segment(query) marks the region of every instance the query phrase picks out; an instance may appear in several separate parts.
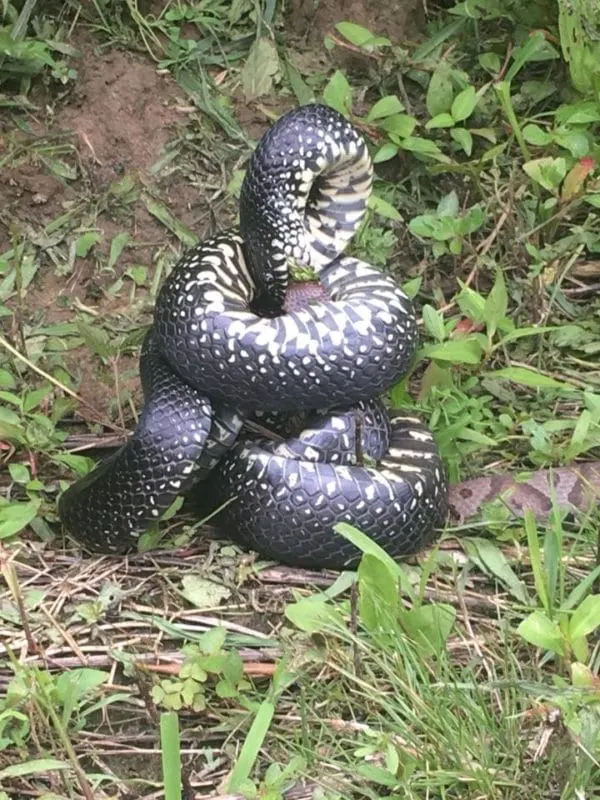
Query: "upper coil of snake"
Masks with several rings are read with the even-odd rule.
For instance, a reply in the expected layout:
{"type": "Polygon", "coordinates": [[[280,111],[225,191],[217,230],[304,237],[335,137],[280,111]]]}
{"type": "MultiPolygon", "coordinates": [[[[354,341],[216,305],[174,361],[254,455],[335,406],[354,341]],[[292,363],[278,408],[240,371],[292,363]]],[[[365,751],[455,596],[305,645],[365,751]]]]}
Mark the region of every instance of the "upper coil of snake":
{"type": "Polygon", "coordinates": [[[183,493],[204,497],[208,509],[228,500],[219,518],[226,534],[278,561],[313,567],[352,568],[361,553],[332,529],[337,522],[351,522],[394,556],[415,552],[433,538],[446,516],[447,486],[443,465],[430,433],[419,421],[395,412],[390,416],[376,397],[394,385],[407,371],[417,344],[416,317],[410,300],[393,279],[368,264],[342,254],[365,214],[372,183],[372,165],[366,144],[355,128],[331,108],[310,104],[285,114],[263,137],[252,156],[242,188],[239,232],[232,229],[203,242],[183,257],[165,281],[156,303],[153,326],[143,345],[139,368],[146,402],[138,426],[126,445],[61,496],[58,513],[69,531],[93,550],[118,553],[136,545],[137,537],[183,493]],[[290,258],[317,271],[326,300],[285,312],[293,295],[287,284],[290,258]],[[273,412],[279,432],[291,438],[278,444],[241,433],[244,419],[254,412],[273,412]],[[293,428],[290,413],[313,411],[307,422],[293,428]]]}

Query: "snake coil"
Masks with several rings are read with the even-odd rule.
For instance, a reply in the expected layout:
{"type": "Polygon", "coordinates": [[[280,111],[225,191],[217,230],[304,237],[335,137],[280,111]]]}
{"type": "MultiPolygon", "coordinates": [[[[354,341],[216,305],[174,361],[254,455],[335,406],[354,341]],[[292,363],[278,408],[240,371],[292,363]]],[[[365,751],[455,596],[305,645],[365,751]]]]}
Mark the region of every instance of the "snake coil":
{"type": "Polygon", "coordinates": [[[145,406],[130,441],[60,496],[59,517],[72,535],[93,550],[119,554],[136,545],[139,535],[183,493],[200,494],[212,508],[226,503],[218,519],[226,534],[271,559],[305,567],[353,568],[361,554],[333,530],[337,522],[349,522],[374,539],[393,557],[415,552],[432,540],[446,518],[448,488],[443,465],[431,433],[415,418],[396,412],[388,413],[378,397],[405,375],[417,344],[417,324],[411,301],[391,277],[360,260],[341,255],[364,217],[372,183],[372,164],[364,139],[346,119],[329,107],[313,104],[286,113],[261,139],[250,161],[241,192],[239,227],[206,240],[179,260],[162,287],[154,310],[154,323],[142,347],[140,370],[145,406]],[[303,292],[287,285],[290,258],[313,269],[319,275],[321,299],[313,304],[293,301],[303,292]],[[283,439],[275,441],[241,433],[246,417],[266,413],[283,439]]]}

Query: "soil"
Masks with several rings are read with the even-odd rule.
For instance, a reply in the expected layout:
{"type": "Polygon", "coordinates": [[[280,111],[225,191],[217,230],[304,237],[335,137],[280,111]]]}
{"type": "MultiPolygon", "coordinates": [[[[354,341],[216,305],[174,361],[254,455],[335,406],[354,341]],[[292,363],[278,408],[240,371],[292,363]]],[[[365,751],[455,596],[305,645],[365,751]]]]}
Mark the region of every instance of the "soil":
{"type": "Polygon", "coordinates": [[[363,26],[376,35],[387,36],[396,46],[416,35],[423,18],[423,4],[421,0],[395,0],[385,3],[380,0],[342,0],[327,2],[316,2],[312,0],[293,0],[287,4],[286,29],[305,40],[308,45],[317,48],[321,48],[326,34],[335,32],[335,25],[342,21],[349,21],[363,26]]]}

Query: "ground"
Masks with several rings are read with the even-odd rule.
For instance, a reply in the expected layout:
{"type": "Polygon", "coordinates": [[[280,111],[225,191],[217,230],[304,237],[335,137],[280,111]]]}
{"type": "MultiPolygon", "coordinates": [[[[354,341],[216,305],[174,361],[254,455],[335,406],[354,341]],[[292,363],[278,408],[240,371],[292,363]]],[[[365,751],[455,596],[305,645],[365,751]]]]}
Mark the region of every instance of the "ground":
{"type": "MultiPolygon", "coordinates": [[[[577,102],[564,64],[556,65],[546,49],[512,93],[514,119],[487,88],[505,77],[511,52],[535,32],[508,0],[499,16],[452,31],[460,15],[439,15],[448,3],[290,0],[270,18],[270,4],[149,2],[40,4],[27,34],[57,44],[76,75],[46,68],[32,81],[3,84],[0,124],[0,322],[2,334],[0,436],[2,463],[0,521],[0,741],[0,798],[161,797],[163,779],[180,761],[185,797],[406,798],[580,798],[600,785],[600,761],[595,518],[539,525],[506,519],[497,506],[463,539],[466,526],[449,528],[441,544],[407,562],[400,572],[367,558],[357,576],[307,572],[264,562],[178,516],[162,525],[161,548],[118,559],[87,557],[59,529],[54,500],[81,466],[72,456],[105,453],[132,429],[142,404],[137,365],[139,347],[160,283],[185,247],[235,223],[239,176],[253,144],[279,113],[297,104],[299,91],[325,92],[337,70],[352,89],[355,120],[376,148],[397,143],[368,112],[380,96],[396,95],[404,107],[391,122],[402,127],[420,121],[393,159],[378,161],[376,191],[383,205],[362,232],[355,251],[414,288],[425,345],[409,383],[394,390],[393,400],[414,403],[436,432],[454,480],[500,469],[528,470],[599,455],[598,278],[598,184],[589,162],[599,158],[594,106],[587,106],[590,128],[548,123],[560,103],[577,102]],[[276,42],[280,61],[267,92],[248,99],[243,71],[257,33],[276,42]],[[456,96],[471,81],[481,92],[482,111],[469,125],[474,157],[461,152],[466,123],[453,103],[455,138],[424,122],[449,111],[443,95],[456,96]],[[393,45],[363,50],[334,27],[343,20],[363,26],[393,45]],[[169,739],[159,733],[169,707],[178,709],[182,756],[160,761],[169,739]],[[464,228],[448,236],[429,235],[442,201],[464,228]],[[563,181],[549,187],[547,173],[527,184],[534,158],[551,158],[563,181]],[[561,328],[532,344],[530,327],[561,328]],[[523,149],[512,135],[535,123],[523,149]],[[294,65],[303,83],[294,85],[287,63],[294,65]],[[580,621],[579,637],[568,628],[572,617],[580,621]]],[[[540,26],[556,44],[557,24],[539,3],[540,26]]]]}

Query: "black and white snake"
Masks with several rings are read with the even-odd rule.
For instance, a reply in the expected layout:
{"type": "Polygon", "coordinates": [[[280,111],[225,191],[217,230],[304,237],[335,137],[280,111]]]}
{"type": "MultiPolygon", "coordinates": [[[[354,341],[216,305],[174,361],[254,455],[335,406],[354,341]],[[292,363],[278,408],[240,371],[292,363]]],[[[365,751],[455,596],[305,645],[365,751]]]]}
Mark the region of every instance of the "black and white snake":
{"type": "Polygon", "coordinates": [[[277,561],[308,567],[352,568],[360,552],[332,529],[343,520],[364,531],[394,557],[415,552],[434,538],[447,513],[447,484],[443,465],[430,432],[416,419],[398,412],[388,413],[377,397],[398,382],[407,370],[417,344],[416,318],[411,302],[393,279],[358,259],[341,256],[364,216],[372,184],[372,164],[364,139],[344,117],[324,105],[306,105],[285,115],[263,136],[252,157],[242,186],[239,231],[230,230],[203,242],[180,260],[162,287],[155,307],[154,324],[145,340],[139,365],[146,404],[135,432],[126,445],[66,491],[59,501],[59,516],[67,529],[92,550],[119,554],[136,545],[138,537],[183,493],[204,493],[212,508],[229,500],[218,519],[227,535],[277,561]],[[327,299],[286,313],[289,259],[316,270],[327,299]],[[277,442],[242,433],[244,418],[262,411],[286,438],[277,442]],[[303,421],[294,427],[294,414],[305,412],[303,421]]]}

